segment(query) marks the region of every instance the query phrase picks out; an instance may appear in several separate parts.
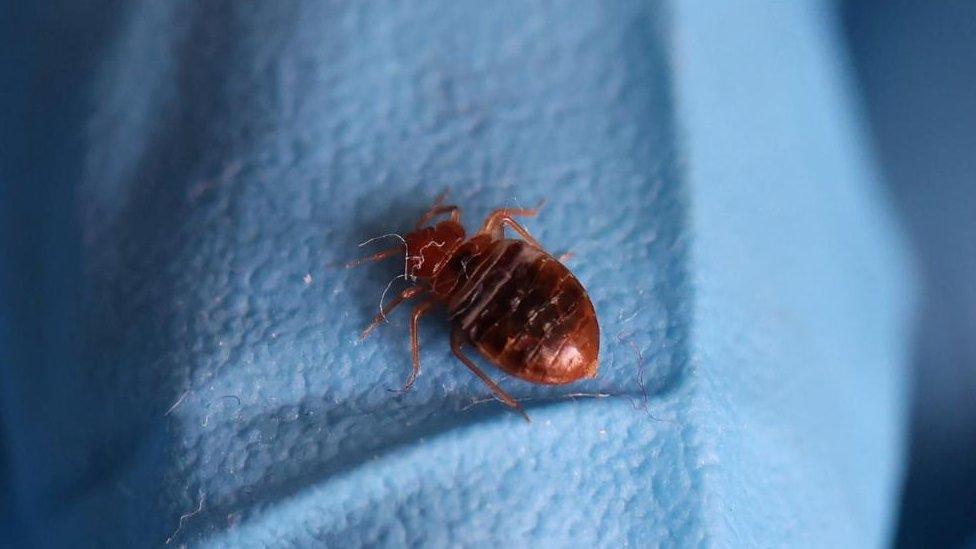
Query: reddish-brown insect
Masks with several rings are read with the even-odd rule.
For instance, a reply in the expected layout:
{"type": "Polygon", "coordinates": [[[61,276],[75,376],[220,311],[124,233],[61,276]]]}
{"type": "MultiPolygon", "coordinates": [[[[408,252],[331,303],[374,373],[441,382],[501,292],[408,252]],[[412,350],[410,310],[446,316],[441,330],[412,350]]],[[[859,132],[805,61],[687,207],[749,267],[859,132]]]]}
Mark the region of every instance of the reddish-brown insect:
{"type": "Polygon", "coordinates": [[[489,215],[478,232],[468,240],[460,221],[460,208],[444,204],[442,194],[404,239],[405,244],[347,264],[353,266],[406,253],[404,277],[416,284],[401,293],[386,305],[362,334],[362,339],[381,323],[391,311],[406,300],[423,295],[427,298],[414,308],[410,325],[413,367],[403,390],[410,389],[420,370],[418,327],[420,318],[437,303],[446,306],[452,325],[452,352],[503,402],[528,418],[517,401],[498,386],[461,351],[462,344],[470,343],[489,361],[507,373],[530,382],[542,384],[563,384],[595,376],[598,368],[599,327],[593,306],[584,288],[564,265],[543,250],[541,246],[513,217],[537,215],[537,209],[497,209],[489,215]],[[523,240],[505,239],[505,225],[514,230],[523,240]],[[431,221],[441,215],[450,215],[450,219],[431,225],[431,221]]]}

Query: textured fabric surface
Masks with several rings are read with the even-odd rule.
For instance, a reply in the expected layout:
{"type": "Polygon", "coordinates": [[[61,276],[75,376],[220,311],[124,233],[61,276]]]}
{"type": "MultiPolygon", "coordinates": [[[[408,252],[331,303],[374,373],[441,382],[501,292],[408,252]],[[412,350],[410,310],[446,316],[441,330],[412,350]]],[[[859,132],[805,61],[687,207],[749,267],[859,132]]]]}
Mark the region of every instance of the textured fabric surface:
{"type": "MultiPolygon", "coordinates": [[[[38,280],[11,261],[8,288],[34,288],[49,307],[16,314],[57,316],[45,345],[24,346],[11,313],[4,317],[3,413],[13,500],[28,540],[43,544],[200,544],[209,546],[487,544],[533,540],[554,545],[878,545],[888,534],[902,452],[904,369],[903,338],[908,291],[898,239],[865,157],[828,15],[802,3],[759,10],[714,10],[714,4],[456,2],[184,4],[133,1],[109,23],[104,51],[80,79],[91,108],[71,128],[82,149],[75,166],[42,172],[51,178],[76,176],[77,232],[62,226],[59,257],[66,276],[38,280]],[[394,394],[409,372],[406,314],[400,311],[367,342],[356,341],[397,269],[396,261],[349,271],[330,266],[363,253],[356,243],[408,227],[445,187],[471,229],[494,207],[548,202],[528,227],[551,251],[573,251],[569,265],[590,291],[603,331],[600,378],[560,389],[535,387],[488,370],[527,407],[531,425],[487,397],[485,388],[450,355],[443,315],[430,317],[422,327],[424,372],[410,393],[394,394]],[[74,295],[49,294],[67,280],[74,295]]],[[[12,205],[31,203],[30,192],[18,192],[12,205]]]]}

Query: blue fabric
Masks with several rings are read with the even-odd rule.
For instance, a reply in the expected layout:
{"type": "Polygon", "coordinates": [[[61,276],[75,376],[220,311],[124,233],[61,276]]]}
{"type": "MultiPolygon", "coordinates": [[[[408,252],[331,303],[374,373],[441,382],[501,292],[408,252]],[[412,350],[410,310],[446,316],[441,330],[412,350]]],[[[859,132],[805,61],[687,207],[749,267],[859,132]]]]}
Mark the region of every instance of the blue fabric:
{"type": "MultiPolygon", "coordinates": [[[[534,541],[557,545],[877,545],[888,539],[902,462],[906,315],[910,294],[901,243],[865,152],[829,16],[810,3],[746,10],[702,2],[663,6],[641,1],[560,5],[514,2],[264,3],[210,2],[191,5],[134,1],[112,21],[92,71],[77,74],[91,108],[65,130],[82,145],[73,165],[41,172],[49,181],[73,173],[77,225],[58,224],[56,246],[27,252],[62,261],[58,273],[37,279],[11,252],[4,257],[8,288],[38,292],[3,312],[3,410],[12,498],[25,539],[44,545],[199,543],[206,546],[493,544],[534,541]],[[527,226],[550,250],[575,252],[569,265],[590,290],[604,332],[599,379],[561,388],[536,387],[489,372],[526,405],[532,424],[485,398],[488,392],[450,355],[443,316],[423,323],[423,372],[412,392],[395,394],[410,368],[404,311],[364,343],[356,342],[397,262],[347,271],[329,265],[361,254],[357,242],[407,227],[445,187],[472,227],[495,206],[547,204],[527,226]],[[22,340],[18,314],[42,335],[22,340]]],[[[21,188],[7,204],[31,205],[35,197],[21,188]]],[[[6,233],[7,249],[18,251],[19,235],[6,233]]]]}
{"type": "Polygon", "coordinates": [[[976,87],[976,39],[976,4],[969,2],[897,5],[871,0],[852,0],[846,3],[847,30],[855,63],[862,79],[868,110],[889,184],[919,254],[923,299],[916,336],[915,365],[910,467],[904,490],[898,538],[898,547],[941,547],[972,546],[976,539],[976,516],[970,504],[976,500],[976,348],[973,337],[976,330],[976,216],[972,215],[976,197],[976,95],[968,92],[976,87]]]}

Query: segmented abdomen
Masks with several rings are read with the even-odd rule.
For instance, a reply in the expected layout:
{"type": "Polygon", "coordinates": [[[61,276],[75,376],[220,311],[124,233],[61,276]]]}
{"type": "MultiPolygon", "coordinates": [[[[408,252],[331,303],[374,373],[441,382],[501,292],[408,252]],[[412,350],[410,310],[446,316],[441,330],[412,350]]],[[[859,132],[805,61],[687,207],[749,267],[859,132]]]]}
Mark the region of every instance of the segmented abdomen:
{"type": "Polygon", "coordinates": [[[520,240],[500,240],[492,243],[489,248],[468,262],[466,281],[452,293],[448,306],[452,321],[487,358],[510,374],[537,383],[556,384],[572,382],[582,377],[591,377],[596,374],[599,345],[599,328],[593,307],[583,287],[567,268],[550,255],[520,240]]]}

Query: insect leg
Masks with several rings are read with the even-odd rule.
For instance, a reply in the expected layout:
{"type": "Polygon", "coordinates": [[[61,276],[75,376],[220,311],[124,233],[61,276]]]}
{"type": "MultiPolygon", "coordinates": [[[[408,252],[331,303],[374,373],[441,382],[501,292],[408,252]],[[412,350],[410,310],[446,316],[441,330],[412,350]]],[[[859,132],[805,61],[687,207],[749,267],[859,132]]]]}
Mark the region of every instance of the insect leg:
{"type": "Polygon", "coordinates": [[[420,229],[432,219],[438,215],[450,212],[452,221],[460,223],[460,210],[457,206],[453,205],[444,206],[443,203],[448,193],[449,189],[445,188],[437,197],[429,209],[420,219],[416,224],[415,228],[420,229]]]}
{"type": "Polygon", "coordinates": [[[542,250],[544,249],[540,243],[520,224],[514,220],[514,216],[530,217],[535,216],[538,212],[538,208],[531,209],[506,209],[496,210],[490,214],[481,228],[480,233],[486,233],[490,235],[495,239],[500,239],[504,238],[504,227],[507,226],[513,230],[531,245],[542,250]]]}
{"type": "Polygon", "coordinates": [[[420,370],[419,322],[421,317],[428,312],[435,303],[432,299],[414,307],[411,320],[410,331],[412,358],[412,370],[402,390],[406,391],[411,388],[419,374],[420,370]]]}
{"type": "Polygon", "coordinates": [[[451,220],[460,223],[460,209],[455,205],[448,205],[446,206],[434,206],[422,216],[415,226],[415,229],[419,229],[423,227],[435,217],[445,213],[451,213],[451,220]]]}
{"type": "Polygon", "coordinates": [[[371,323],[362,333],[359,339],[363,340],[377,327],[383,322],[388,314],[405,300],[410,299],[414,297],[423,291],[423,287],[419,286],[414,286],[406,289],[388,303],[387,305],[383,306],[380,313],[376,315],[371,323]]]}
{"type": "Polygon", "coordinates": [[[519,403],[502,389],[493,381],[469,358],[463,354],[461,347],[463,340],[462,333],[456,328],[452,330],[451,341],[452,351],[458,359],[474,373],[492,392],[495,396],[505,404],[514,409],[529,423],[531,420],[519,403]]]}

